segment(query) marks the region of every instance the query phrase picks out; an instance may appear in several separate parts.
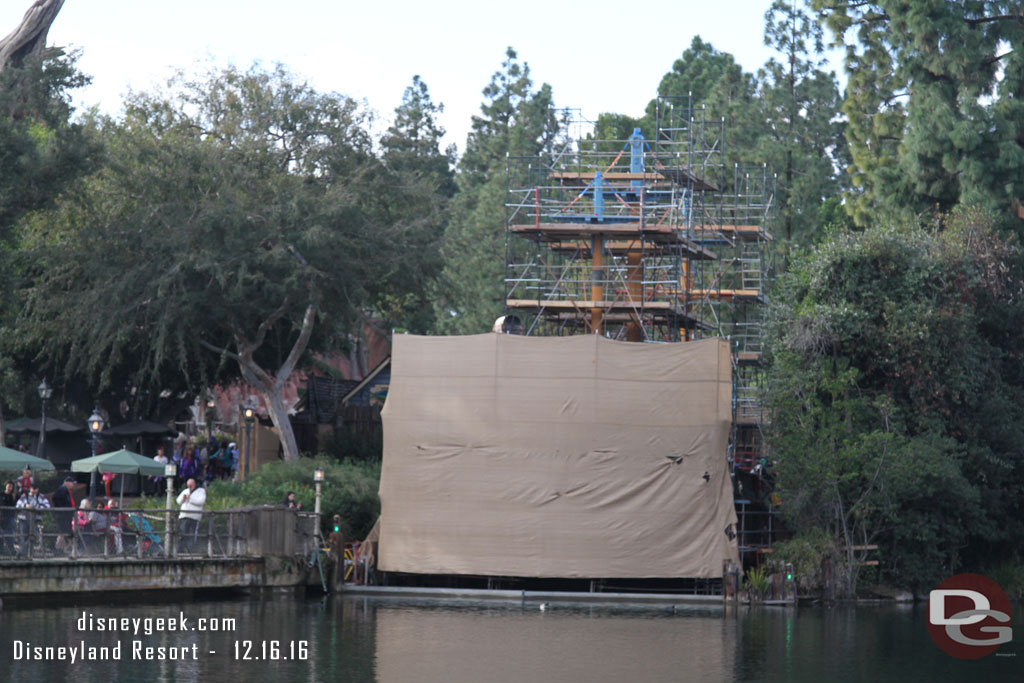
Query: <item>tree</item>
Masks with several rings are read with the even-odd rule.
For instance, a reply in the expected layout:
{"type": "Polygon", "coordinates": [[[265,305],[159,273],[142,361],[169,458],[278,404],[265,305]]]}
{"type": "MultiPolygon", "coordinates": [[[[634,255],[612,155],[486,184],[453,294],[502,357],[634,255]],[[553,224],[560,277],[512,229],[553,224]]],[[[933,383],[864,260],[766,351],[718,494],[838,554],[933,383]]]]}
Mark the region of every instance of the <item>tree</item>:
{"type": "Polygon", "coordinates": [[[442,153],[440,146],[445,130],[437,124],[436,117],[444,112],[444,104],[434,104],[426,84],[419,75],[415,75],[410,86],[405,89],[401,103],[395,110],[395,119],[381,140],[384,162],[393,169],[419,174],[434,183],[443,196],[450,197],[455,194],[456,188],[452,167],[455,162],[456,149],[451,145],[442,153]]]}
{"type": "Polygon", "coordinates": [[[486,99],[481,108],[481,116],[474,115],[464,154],[458,165],[457,183],[459,191],[454,200],[442,247],[444,268],[431,290],[435,302],[436,330],[447,335],[487,332],[504,306],[503,276],[505,177],[507,156],[535,156],[550,149],[557,137],[559,126],[557,116],[551,109],[553,99],[550,85],[533,92],[528,65],[520,64],[513,48],[507,48],[505,60],[483,92],[486,99]]]}
{"type": "Polygon", "coordinates": [[[787,242],[808,240],[817,235],[820,229],[821,205],[828,199],[839,195],[841,189],[838,174],[847,164],[843,125],[839,118],[840,97],[835,75],[822,69],[823,31],[819,24],[796,2],[775,0],[765,15],[765,44],[775,48],[783,58],[782,62],[772,57],[758,73],[758,90],[763,130],[757,145],[760,158],[779,173],[779,201],[782,232],[787,242]]]}
{"type": "Polygon", "coordinates": [[[455,149],[452,145],[442,153],[440,145],[445,132],[435,119],[445,108],[432,101],[426,83],[417,75],[404,93],[402,103],[396,108],[394,121],[381,139],[382,160],[391,175],[397,180],[401,189],[384,208],[393,220],[401,220],[409,225],[409,247],[417,256],[418,266],[387,282],[375,305],[377,312],[392,326],[423,334],[434,326],[434,308],[428,293],[429,284],[440,272],[442,265],[440,249],[449,203],[456,190],[454,174],[455,149]]]}
{"type": "Polygon", "coordinates": [[[0,70],[10,67],[20,68],[28,57],[45,55],[46,49],[46,39],[49,29],[63,5],[64,0],[35,0],[24,16],[22,22],[9,34],[0,40],[0,70]]]}
{"type": "Polygon", "coordinates": [[[0,41],[0,297],[0,420],[0,445],[4,444],[4,409],[24,410],[35,398],[34,387],[40,378],[14,322],[18,309],[12,294],[20,275],[11,256],[19,241],[19,225],[25,216],[49,206],[72,183],[95,164],[98,147],[81,124],[71,121],[70,91],[87,83],[89,79],[77,70],[75,63],[78,55],[45,45],[47,33],[62,4],[62,0],[39,0],[33,4],[18,27],[0,41]]]}
{"type": "Polygon", "coordinates": [[[865,225],[880,214],[908,217],[927,211],[943,212],[960,203],[985,206],[1006,216],[1024,217],[1021,201],[1024,197],[1024,57],[1019,48],[1024,42],[1024,18],[1018,2],[941,2],[929,0],[860,2],[814,0],[814,7],[820,11],[839,43],[846,43],[846,66],[849,79],[843,110],[848,118],[847,134],[852,154],[851,180],[855,189],[847,203],[857,224],[865,225]]]}
{"type": "MultiPolygon", "coordinates": [[[[690,45],[674,63],[671,71],[664,75],[658,87],[658,95],[665,99],[663,106],[690,106],[693,117],[706,119],[708,125],[714,126],[718,122],[725,121],[725,139],[719,141],[724,147],[724,162],[727,170],[736,165],[762,164],[765,160],[757,156],[757,142],[764,129],[756,99],[757,89],[755,76],[743,70],[731,54],[719,51],[696,35],[690,45]]],[[[656,100],[652,100],[647,107],[644,128],[653,131],[656,126],[656,100]]]]}
{"type": "Polygon", "coordinates": [[[791,271],[781,279],[769,326],[770,443],[776,455],[783,514],[798,532],[823,528],[842,547],[852,593],[856,576],[854,545],[879,543],[886,577],[900,584],[922,587],[965,568],[976,568],[1024,542],[1021,502],[1024,491],[1024,465],[1019,445],[1024,437],[1024,366],[1017,333],[1024,311],[1018,296],[1023,281],[1018,250],[998,237],[987,214],[967,209],[945,218],[933,229],[880,227],[838,234],[793,262],[791,271]]]}
{"type": "Polygon", "coordinates": [[[407,226],[387,220],[383,209],[398,186],[372,152],[365,112],[345,96],[318,93],[280,67],[268,72],[254,67],[245,73],[232,67],[195,80],[178,75],[162,93],[131,96],[121,120],[102,119],[96,125],[108,148],[107,163],[66,198],[54,212],[38,216],[21,255],[32,284],[27,290],[22,327],[68,377],[80,372],[104,385],[110,382],[110,369],[129,357],[137,364],[136,386],[166,373],[179,372],[198,382],[209,380],[207,358],[234,363],[240,376],[262,394],[288,460],[299,456],[282,394],[283,385],[308,349],[327,350],[357,324],[381,283],[416,262],[403,248],[407,226]]]}

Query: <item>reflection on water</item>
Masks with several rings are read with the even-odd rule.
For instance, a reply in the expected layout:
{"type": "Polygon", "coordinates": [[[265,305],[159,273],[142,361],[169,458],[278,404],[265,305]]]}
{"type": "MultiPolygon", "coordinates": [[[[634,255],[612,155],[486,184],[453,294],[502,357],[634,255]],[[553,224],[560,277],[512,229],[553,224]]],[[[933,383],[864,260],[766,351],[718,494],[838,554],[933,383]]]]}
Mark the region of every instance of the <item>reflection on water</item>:
{"type": "Polygon", "coordinates": [[[857,681],[1024,680],[1024,651],[1020,637],[999,650],[1003,656],[968,662],[952,659],[935,648],[925,630],[925,607],[811,608],[618,608],[554,605],[543,611],[535,604],[449,603],[349,597],[320,600],[280,595],[274,597],[189,603],[8,609],[0,614],[0,681],[37,682],[60,680],[101,681],[272,683],[335,681],[427,682],[580,681],[857,681]],[[201,619],[219,619],[217,626],[234,630],[163,630],[150,635],[78,629],[83,610],[98,619],[127,619],[126,625],[145,627],[147,618],[179,622],[183,613],[188,627],[198,627],[201,619]],[[33,647],[121,647],[121,661],[15,661],[15,640],[33,647]],[[181,648],[190,656],[173,661],[132,659],[134,640],[141,648],[181,648]],[[306,651],[307,659],[282,659],[306,651]],[[199,659],[190,659],[193,645],[199,659]]]}

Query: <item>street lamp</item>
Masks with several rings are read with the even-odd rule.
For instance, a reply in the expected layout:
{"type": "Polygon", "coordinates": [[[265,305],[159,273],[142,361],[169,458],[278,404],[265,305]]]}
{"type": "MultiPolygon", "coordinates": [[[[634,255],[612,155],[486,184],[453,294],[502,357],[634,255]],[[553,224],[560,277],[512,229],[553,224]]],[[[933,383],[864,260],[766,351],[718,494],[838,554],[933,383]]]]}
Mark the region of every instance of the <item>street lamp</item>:
{"type": "MultiPolygon", "coordinates": [[[[105,424],[103,417],[99,413],[98,406],[94,408],[93,414],[88,419],[88,427],[92,437],[92,456],[95,457],[97,453],[98,438],[105,424]]],[[[97,475],[97,470],[95,469],[91,472],[90,481],[90,499],[95,499],[95,492],[97,475]]]]}
{"type": "Polygon", "coordinates": [[[315,494],[315,506],[316,528],[318,538],[320,534],[321,497],[322,487],[325,477],[325,471],[321,468],[317,468],[314,472],[315,494]]]}
{"type": "Polygon", "coordinates": [[[246,427],[245,462],[244,461],[243,479],[247,479],[249,473],[251,449],[251,436],[253,423],[255,422],[255,409],[248,405],[243,411],[246,427]]]}
{"type": "Polygon", "coordinates": [[[206,402],[206,413],[207,435],[208,436],[207,441],[208,445],[212,438],[212,417],[215,415],[214,411],[216,404],[211,395],[206,402]]]}
{"type": "Polygon", "coordinates": [[[38,456],[45,459],[46,414],[46,402],[52,395],[52,388],[44,378],[38,387],[38,394],[41,398],[42,404],[41,424],[38,456]]]}
{"type": "Polygon", "coordinates": [[[171,548],[171,513],[174,487],[173,482],[177,472],[177,466],[172,461],[165,465],[164,475],[167,480],[165,518],[165,533],[164,550],[165,558],[170,556],[171,548]]]}

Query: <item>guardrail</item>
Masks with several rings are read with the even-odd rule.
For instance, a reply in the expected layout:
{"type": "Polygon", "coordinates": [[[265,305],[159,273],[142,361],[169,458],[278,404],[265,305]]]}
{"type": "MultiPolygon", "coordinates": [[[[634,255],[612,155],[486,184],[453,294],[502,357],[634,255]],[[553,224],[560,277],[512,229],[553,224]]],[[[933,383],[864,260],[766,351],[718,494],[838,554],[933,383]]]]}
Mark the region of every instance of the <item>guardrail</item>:
{"type": "Polygon", "coordinates": [[[180,511],[160,508],[146,509],[89,510],[87,523],[78,525],[79,509],[50,509],[0,508],[0,527],[0,562],[24,560],[127,558],[135,559],[280,557],[307,556],[320,545],[317,515],[276,506],[263,506],[228,510],[203,511],[198,521],[180,516],[180,511]]]}

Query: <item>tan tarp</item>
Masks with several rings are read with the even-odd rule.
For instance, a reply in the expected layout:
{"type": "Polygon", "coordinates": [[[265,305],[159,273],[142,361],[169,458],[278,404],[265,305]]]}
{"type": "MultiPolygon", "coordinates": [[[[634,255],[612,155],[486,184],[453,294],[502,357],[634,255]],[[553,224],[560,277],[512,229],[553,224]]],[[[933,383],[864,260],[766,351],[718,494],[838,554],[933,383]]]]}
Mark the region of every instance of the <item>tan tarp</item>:
{"type": "Polygon", "coordinates": [[[382,507],[378,564],[381,570],[420,573],[592,578],[655,577],[721,577],[725,560],[738,563],[737,545],[725,531],[736,523],[726,453],[731,411],[731,367],[727,342],[715,339],[683,344],[641,344],[610,341],[594,335],[551,338],[490,334],[464,337],[395,336],[390,390],[383,413],[384,455],[380,492],[382,507]]]}

